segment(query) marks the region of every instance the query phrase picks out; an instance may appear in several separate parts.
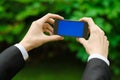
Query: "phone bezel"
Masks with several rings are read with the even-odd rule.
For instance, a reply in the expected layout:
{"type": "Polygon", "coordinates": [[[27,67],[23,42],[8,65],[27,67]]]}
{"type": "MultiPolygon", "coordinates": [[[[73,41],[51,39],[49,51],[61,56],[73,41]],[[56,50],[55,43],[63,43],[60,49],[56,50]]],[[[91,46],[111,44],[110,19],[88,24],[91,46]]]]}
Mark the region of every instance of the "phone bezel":
{"type": "MultiPolygon", "coordinates": [[[[84,23],[84,29],[82,37],[86,39],[88,39],[88,34],[89,36],[88,32],[89,34],[88,25],[88,24],[89,23],[85,22],[84,23]]],[[[59,21],[62,21],[57,19],[55,20],[54,29],[54,34],[58,35],[58,25],[59,21]]],[[[63,21],[76,22],[82,22],[84,21],[75,21],[67,20],[63,20],[63,21]]],[[[80,38],[77,36],[71,36],[67,35],[70,37],[77,37],[80,38]]],[[[65,35],[60,35],[63,36],[67,36],[65,35]]]]}

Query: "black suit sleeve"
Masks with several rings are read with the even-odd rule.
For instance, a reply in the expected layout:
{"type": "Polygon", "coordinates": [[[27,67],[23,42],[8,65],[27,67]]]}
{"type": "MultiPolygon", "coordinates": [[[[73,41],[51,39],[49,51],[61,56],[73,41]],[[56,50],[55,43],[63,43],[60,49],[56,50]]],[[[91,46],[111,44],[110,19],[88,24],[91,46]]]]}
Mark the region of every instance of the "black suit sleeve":
{"type": "Polygon", "coordinates": [[[88,62],[85,70],[83,76],[82,80],[111,80],[111,75],[109,66],[103,61],[99,59],[95,58],[92,59],[88,62]]]}
{"type": "Polygon", "coordinates": [[[0,55],[0,80],[8,80],[12,79],[19,70],[24,66],[25,62],[22,55],[20,51],[17,47],[13,46],[10,47],[2,52],[0,55]]]}

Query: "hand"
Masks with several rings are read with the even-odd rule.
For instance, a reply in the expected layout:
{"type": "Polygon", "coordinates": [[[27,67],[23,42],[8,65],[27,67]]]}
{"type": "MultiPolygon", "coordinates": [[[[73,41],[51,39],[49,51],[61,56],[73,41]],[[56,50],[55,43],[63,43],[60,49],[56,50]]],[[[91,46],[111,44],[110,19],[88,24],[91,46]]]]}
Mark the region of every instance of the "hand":
{"type": "Polygon", "coordinates": [[[58,15],[49,13],[48,14],[37,20],[33,22],[30,28],[27,33],[23,39],[20,43],[27,51],[29,51],[39,46],[40,46],[45,43],[51,41],[63,40],[63,37],[57,35],[53,35],[54,30],[53,29],[51,26],[52,25],[54,25],[54,19],[62,19],[64,18],[58,15]],[[50,35],[49,36],[45,34],[44,33],[44,32],[48,32],[50,35]]]}
{"type": "Polygon", "coordinates": [[[107,38],[102,30],[95,24],[91,18],[83,18],[79,20],[81,21],[88,22],[90,32],[90,36],[88,40],[86,40],[83,38],[77,38],[78,41],[84,46],[86,50],[89,55],[96,53],[101,55],[107,58],[108,54],[108,50],[109,42],[107,39],[107,38]]]}

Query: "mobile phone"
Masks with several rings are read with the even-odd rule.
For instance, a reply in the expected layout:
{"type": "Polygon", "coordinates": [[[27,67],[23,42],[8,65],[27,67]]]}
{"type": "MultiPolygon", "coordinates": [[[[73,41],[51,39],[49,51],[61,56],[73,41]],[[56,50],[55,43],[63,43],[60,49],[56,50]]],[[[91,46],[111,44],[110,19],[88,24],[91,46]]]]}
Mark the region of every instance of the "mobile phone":
{"type": "Polygon", "coordinates": [[[60,20],[56,19],[55,21],[54,30],[54,34],[56,34],[62,36],[69,36],[74,37],[83,38],[87,39],[89,34],[88,27],[88,23],[86,22],[76,21],[64,20],[60,20]]]}

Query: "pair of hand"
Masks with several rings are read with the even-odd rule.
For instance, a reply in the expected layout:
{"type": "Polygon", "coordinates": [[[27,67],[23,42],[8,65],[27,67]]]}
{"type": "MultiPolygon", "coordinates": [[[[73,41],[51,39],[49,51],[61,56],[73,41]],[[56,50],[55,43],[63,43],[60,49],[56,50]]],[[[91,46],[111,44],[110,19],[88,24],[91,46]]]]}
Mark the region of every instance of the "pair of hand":
{"type": "MultiPolygon", "coordinates": [[[[37,47],[42,45],[43,44],[48,42],[51,41],[63,40],[64,38],[58,35],[54,35],[53,33],[54,31],[51,25],[54,25],[54,21],[56,21],[53,19],[64,19],[64,18],[58,15],[49,13],[48,14],[37,20],[33,22],[30,28],[27,33],[23,39],[20,43],[27,51],[29,51],[37,47]],[[48,32],[50,34],[49,36],[45,34],[44,33],[44,32],[48,32]]],[[[105,57],[107,57],[108,53],[108,49],[109,43],[107,39],[107,38],[102,30],[95,24],[91,18],[83,18],[79,20],[81,21],[88,22],[89,27],[90,31],[90,36],[88,40],[86,40],[83,38],[77,38],[77,41],[81,43],[85,48],[87,52],[87,53],[91,55],[91,54],[98,53],[105,57]]]]}

